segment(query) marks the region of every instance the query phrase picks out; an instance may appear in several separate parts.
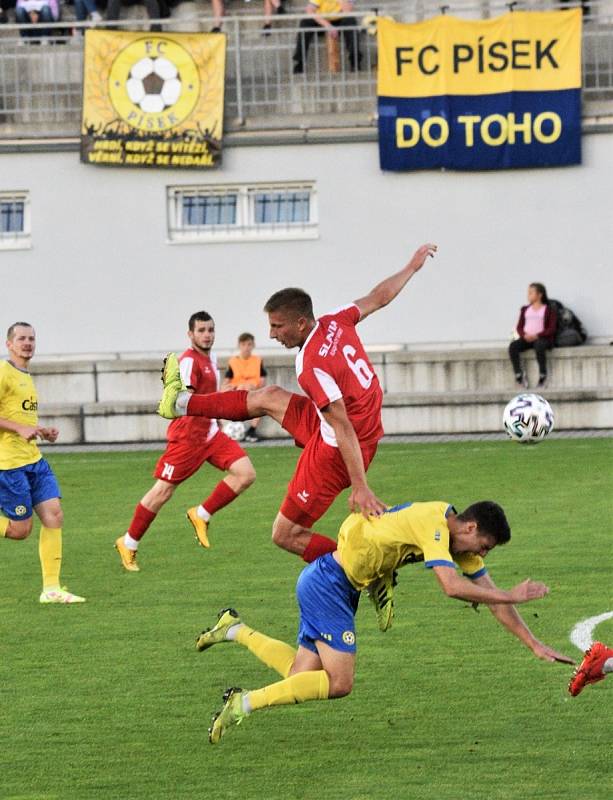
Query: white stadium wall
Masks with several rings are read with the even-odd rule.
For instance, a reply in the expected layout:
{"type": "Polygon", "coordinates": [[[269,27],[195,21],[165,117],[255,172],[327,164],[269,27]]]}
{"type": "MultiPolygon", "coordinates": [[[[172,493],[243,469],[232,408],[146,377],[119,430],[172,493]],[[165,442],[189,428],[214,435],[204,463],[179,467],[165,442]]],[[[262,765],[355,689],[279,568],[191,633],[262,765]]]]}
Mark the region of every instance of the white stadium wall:
{"type": "Polygon", "coordinates": [[[613,334],[613,133],[584,135],[584,166],[561,169],[476,173],[381,173],[375,143],[227,147],[221,170],[188,172],[95,168],[79,164],[77,152],[10,153],[0,155],[0,191],[29,190],[31,203],[32,247],[26,250],[0,250],[2,326],[23,317],[37,326],[40,354],[155,352],[182,346],[187,316],[202,307],[215,315],[219,347],[231,347],[241,329],[253,330],[261,345],[268,344],[263,302],[275,289],[296,284],[310,291],[320,313],[364,294],[379,280],[403,265],[420,242],[436,241],[441,251],[397,302],[365,323],[361,332],[367,344],[504,341],[508,339],[529,282],[537,280],[576,311],[594,338],[613,334]],[[166,242],[166,186],[268,181],[315,180],[319,207],[319,239],[307,241],[172,245],[166,242]]]}

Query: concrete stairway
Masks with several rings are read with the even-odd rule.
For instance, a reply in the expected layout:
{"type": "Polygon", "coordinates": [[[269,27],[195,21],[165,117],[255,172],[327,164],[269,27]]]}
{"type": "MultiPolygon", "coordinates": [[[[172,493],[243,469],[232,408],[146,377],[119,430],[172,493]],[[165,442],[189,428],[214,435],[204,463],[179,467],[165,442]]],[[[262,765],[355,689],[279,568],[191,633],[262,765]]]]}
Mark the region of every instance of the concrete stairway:
{"type": "MultiPolygon", "coordinates": [[[[388,434],[424,433],[447,433],[500,431],[502,410],[510,398],[517,392],[505,350],[497,348],[475,349],[395,351],[373,349],[370,354],[385,392],[383,419],[388,434]]],[[[61,429],[63,443],[132,442],[160,441],[164,438],[167,423],[154,414],[160,387],[160,360],[125,358],[80,361],[51,361],[32,365],[41,404],[41,419],[61,429]]],[[[613,346],[595,345],[554,350],[550,358],[550,384],[544,393],[554,408],[557,429],[613,428],[613,346]]],[[[296,385],[292,356],[277,354],[265,358],[270,381],[295,391],[296,385]]],[[[261,424],[262,435],[269,437],[285,435],[278,425],[267,419],[261,424]]],[[[526,359],[531,386],[537,384],[535,358],[530,354],[526,359]]],[[[225,359],[220,358],[220,368],[225,369],[225,359]]]]}

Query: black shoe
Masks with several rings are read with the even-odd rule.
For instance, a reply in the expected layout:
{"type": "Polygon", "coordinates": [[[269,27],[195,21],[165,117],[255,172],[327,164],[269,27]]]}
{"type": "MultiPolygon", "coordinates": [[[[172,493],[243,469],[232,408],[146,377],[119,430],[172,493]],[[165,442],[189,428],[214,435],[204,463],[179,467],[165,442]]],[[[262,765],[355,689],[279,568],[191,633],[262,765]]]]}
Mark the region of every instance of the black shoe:
{"type": "Polygon", "coordinates": [[[541,375],[538,382],[537,387],[538,389],[542,389],[546,388],[548,382],[547,377],[547,375],[541,375]]]}
{"type": "Polygon", "coordinates": [[[298,62],[294,63],[293,72],[294,75],[303,74],[304,72],[304,67],[302,63],[298,62]]]}
{"type": "Polygon", "coordinates": [[[271,29],[272,27],[270,23],[267,23],[263,25],[262,30],[262,35],[265,36],[270,36],[271,34],[271,29]]]}
{"type": "Polygon", "coordinates": [[[526,374],[523,372],[519,373],[516,373],[515,376],[516,383],[519,388],[528,388],[528,382],[526,374]]]}
{"type": "Polygon", "coordinates": [[[257,433],[256,429],[254,427],[250,427],[247,431],[245,435],[245,441],[251,443],[259,442],[260,438],[257,433]]]}
{"type": "Polygon", "coordinates": [[[221,28],[220,26],[216,26],[212,28],[210,32],[213,33],[222,33],[221,28]]]}

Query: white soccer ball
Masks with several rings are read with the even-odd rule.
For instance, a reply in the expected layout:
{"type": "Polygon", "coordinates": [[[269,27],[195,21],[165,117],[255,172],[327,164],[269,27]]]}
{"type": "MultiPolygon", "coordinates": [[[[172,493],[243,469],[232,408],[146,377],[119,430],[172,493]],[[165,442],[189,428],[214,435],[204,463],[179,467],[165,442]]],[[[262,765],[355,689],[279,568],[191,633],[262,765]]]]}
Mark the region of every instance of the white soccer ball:
{"type": "Polygon", "coordinates": [[[223,432],[230,438],[236,441],[243,441],[246,434],[246,427],[244,423],[240,421],[227,421],[223,428],[223,432]]]}
{"type": "Polygon", "coordinates": [[[126,89],[129,99],[145,113],[160,113],[176,103],[180,98],[182,86],[180,75],[176,67],[171,61],[164,57],[152,58],[139,59],[131,68],[126,85],[126,89]]]}
{"type": "Polygon", "coordinates": [[[512,439],[521,443],[537,443],[541,441],[550,433],[554,426],[554,413],[548,401],[538,394],[530,393],[522,393],[513,398],[506,406],[503,413],[503,424],[507,433],[512,439]]]}

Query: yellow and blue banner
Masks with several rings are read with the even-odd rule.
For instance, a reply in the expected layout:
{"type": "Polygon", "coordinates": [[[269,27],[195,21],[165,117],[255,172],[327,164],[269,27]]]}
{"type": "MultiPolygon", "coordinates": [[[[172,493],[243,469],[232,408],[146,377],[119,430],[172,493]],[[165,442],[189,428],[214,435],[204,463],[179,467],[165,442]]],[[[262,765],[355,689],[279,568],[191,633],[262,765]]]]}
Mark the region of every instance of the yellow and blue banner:
{"type": "Polygon", "coordinates": [[[468,21],[445,15],[417,24],[402,24],[386,18],[378,20],[378,101],[380,161],[382,170],[409,170],[439,168],[474,170],[567,165],[581,163],[581,8],[556,12],[513,12],[490,20],[468,21]]]}
{"type": "Polygon", "coordinates": [[[94,165],[172,168],[204,168],[218,165],[221,160],[224,96],[226,37],[220,34],[152,33],[96,30],[87,30],[85,37],[83,107],[81,135],[81,161],[94,165]]]}

